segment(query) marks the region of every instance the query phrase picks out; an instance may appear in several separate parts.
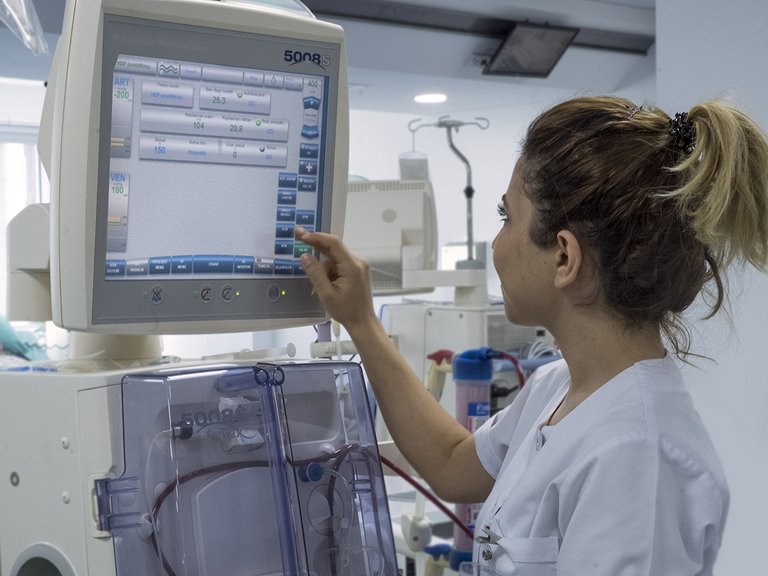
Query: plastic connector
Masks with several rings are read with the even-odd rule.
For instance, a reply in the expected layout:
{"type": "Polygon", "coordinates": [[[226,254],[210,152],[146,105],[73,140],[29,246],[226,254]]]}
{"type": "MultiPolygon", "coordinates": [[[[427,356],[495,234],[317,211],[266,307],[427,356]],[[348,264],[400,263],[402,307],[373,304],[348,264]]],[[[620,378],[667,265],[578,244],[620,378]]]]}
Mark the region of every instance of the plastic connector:
{"type": "Polygon", "coordinates": [[[452,548],[451,544],[444,543],[440,543],[431,546],[427,546],[424,550],[425,553],[431,556],[434,561],[438,561],[442,560],[447,562],[451,552],[452,548]]]}
{"type": "Polygon", "coordinates": [[[401,527],[403,536],[409,549],[414,552],[420,552],[430,543],[432,536],[432,525],[428,518],[424,516],[419,516],[412,514],[401,516],[401,527]]]}
{"type": "Polygon", "coordinates": [[[458,571],[461,564],[472,561],[472,551],[456,550],[458,549],[453,548],[450,553],[449,558],[449,565],[451,570],[458,571]]]}
{"type": "Polygon", "coordinates": [[[315,483],[321,480],[325,473],[323,466],[316,462],[313,462],[299,467],[298,476],[301,481],[305,483],[315,483]]]}
{"type": "Polygon", "coordinates": [[[314,342],[310,344],[310,354],[312,358],[329,358],[339,354],[339,347],[342,354],[351,355],[357,354],[357,350],[352,341],[343,340],[338,342],[314,342]]]}
{"type": "Polygon", "coordinates": [[[446,375],[452,371],[452,365],[453,351],[441,349],[427,355],[427,359],[431,360],[428,369],[425,384],[427,389],[434,398],[440,401],[443,393],[446,375]]]}

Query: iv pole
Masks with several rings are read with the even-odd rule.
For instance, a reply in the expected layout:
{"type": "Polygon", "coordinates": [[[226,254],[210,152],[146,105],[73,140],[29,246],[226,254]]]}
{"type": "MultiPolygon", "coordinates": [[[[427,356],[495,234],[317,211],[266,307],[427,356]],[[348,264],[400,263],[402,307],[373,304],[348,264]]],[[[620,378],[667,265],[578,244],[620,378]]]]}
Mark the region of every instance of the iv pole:
{"type": "Polygon", "coordinates": [[[467,259],[457,262],[457,269],[480,269],[485,267],[485,263],[474,258],[473,211],[472,201],[474,193],[472,182],[472,171],[471,166],[467,158],[455,145],[453,139],[453,131],[458,132],[461,126],[473,125],[485,130],[489,125],[489,119],[476,117],[474,121],[463,121],[452,119],[447,116],[441,116],[436,123],[416,125],[420,118],[409,123],[408,127],[412,134],[412,138],[415,138],[415,132],[424,127],[437,127],[446,129],[449,147],[465,166],[466,172],[466,184],[464,191],[467,207],[467,259]]]}
{"type": "MultiPolygon", "coordinates": [[[[474,194],[471,165],[466,157],[455,145],[453,139],[453,131],[457,132],[461,126],[474,125],[484,130],[489,127],[489,119],[476,117],[474,121],[463,121],[452,119],[448,116],[440,116],[436,123],[424,124],[419,124],[420,118],[409,122],[408,127],[412,134],[413,145],[415,151],[415,132],[424,127],[430,127],[445,128],[450,149],[461,161],[464,165],[466,170],[466,185],[464,189],[464,194],[466,199],[467,243],[467,259],[456,262],[456,269],[468,271],[485,271],[486,262],[475,258],[474,249],[473,218],[473,210],[472,201],[474,194]]],[[[483,280],[468,284],[456,285],[455,299],[457,304],[482,304],[487,302],[487,289],[483,272],[483,280]]]]}
{"type": "Polygon", "coordinates": [[[471,166],[468,160],[458,149],[454,144],[452,135],[453,129],[458,133],[459,127],[470,124],[479,126],[483,129],[488,128],[488,121],[484,118],[484,125],[477,122],[463,122],[451,119],[444,116],[438,119],[437,126],[446,128],[448,142],[451,149],[454,153],[462,162],[465,165],[467,182],[464,192],[467,204],[467,260],[462,267],[461,262],[457,264],[457,268],[465,267],[468,268],[480,268],[484,267],[484,262],[480,266],[473,264],[478,262],[474,257],[473,216],[473,205],[472,201],[474,193],[474,189],[472,185],[472,173],[471,166]]]}

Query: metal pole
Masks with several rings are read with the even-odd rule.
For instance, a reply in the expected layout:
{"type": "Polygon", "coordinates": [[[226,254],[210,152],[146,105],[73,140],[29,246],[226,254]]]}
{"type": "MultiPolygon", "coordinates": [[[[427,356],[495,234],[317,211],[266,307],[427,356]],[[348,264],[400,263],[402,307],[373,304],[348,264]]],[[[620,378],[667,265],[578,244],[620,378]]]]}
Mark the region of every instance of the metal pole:
{"type": "Polygon", "coordinates": [[[474,190],[472,186],[472,172],[470,163],[467,159],[457,148],[454,144],[452,137],[452,129],[458,129],[458,126],[449,122],[445,122],[446,126],[449,146],[456,156],[462,161],[466,168],[467,182],[464,192],[467,202],[467,260],[474,260],[473,218],[472,198],[474,194],[474,190]]]}

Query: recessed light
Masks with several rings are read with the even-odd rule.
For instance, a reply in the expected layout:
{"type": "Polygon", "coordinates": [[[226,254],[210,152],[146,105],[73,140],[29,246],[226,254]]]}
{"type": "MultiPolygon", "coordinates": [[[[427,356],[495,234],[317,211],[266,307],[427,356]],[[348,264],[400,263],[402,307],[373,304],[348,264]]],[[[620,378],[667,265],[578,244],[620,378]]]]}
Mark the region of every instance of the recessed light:
{"type": "Polygon", "coordinates": [[[414,97],[414,101],[418,103],[436,104],[445,102],[447,99],[447,95],[440,93],[427,93],[423,94],[420,94],[414,97]]]}

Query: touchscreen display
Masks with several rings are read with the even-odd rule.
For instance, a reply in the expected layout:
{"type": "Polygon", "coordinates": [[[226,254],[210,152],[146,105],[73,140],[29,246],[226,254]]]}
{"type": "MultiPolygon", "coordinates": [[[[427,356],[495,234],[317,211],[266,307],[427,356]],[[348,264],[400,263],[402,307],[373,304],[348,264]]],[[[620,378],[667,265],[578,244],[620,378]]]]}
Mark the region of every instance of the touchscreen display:
{"type": "Polygon", "coordinates": [[[323,76],[122,54],[116,58],[112,78],[112,100],[106,241],[105,279],[112,281],[301,275],[298,259],[309,247],[293,240],[296,225],[312,230],[321,221],[325,117],[328,79],[323,76]]]}

